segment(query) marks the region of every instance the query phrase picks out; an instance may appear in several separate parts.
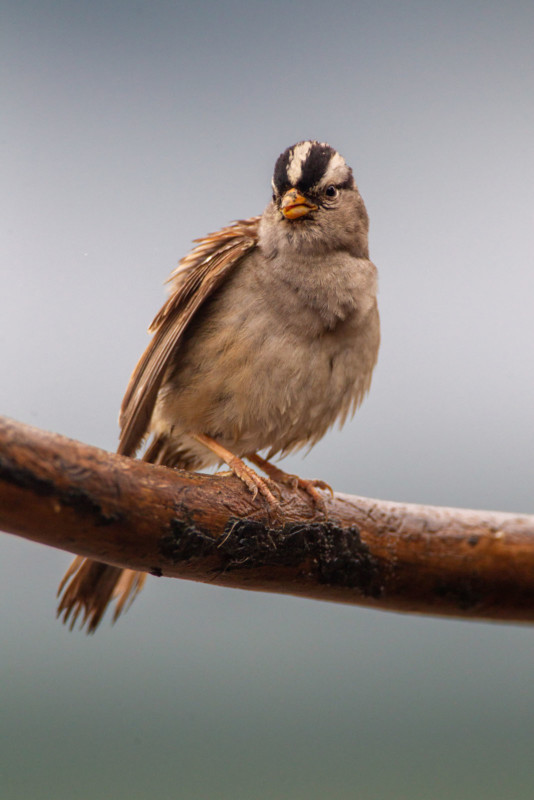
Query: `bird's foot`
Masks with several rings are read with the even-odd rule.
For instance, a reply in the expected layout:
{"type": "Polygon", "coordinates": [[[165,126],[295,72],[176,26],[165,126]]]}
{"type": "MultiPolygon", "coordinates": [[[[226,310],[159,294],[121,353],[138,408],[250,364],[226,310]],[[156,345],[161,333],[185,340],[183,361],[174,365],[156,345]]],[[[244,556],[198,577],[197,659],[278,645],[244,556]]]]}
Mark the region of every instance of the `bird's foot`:
{"type": "Polygon", "coordinates": [[[274,496],[268,486],[267,481],[260,476],[255,471],[239,458],[235,456],[229,461],[228,465],[233,474],[243,481],[255,499],[259,492],[264,497],[271,506],[278,506],[279,502],[274,496]]]}
{"type": "Polygon", "coordinates": [[[303,490],[312,500],[315,505],[324,513],[326,513],[326,505],[324,499],[318,490],[324,490],[329,491],[332,497],[334,493],[330,485],[323,481],[318,479],[305,479],[293,474],[287,473],[271,463],[256,454],[252,454],[247,456],[255,465],[259,467],[268,475],[270,479],[276,483],[288,486],[294,490],[299,489],[303,490]]]}
{"type": "Polygon", "coordinates": [[[222,446],[215,440],[208,436],[201,434],[191,434],[193,438],[202,443],[223,461],[227,464],[231,472],[243,482],[252,494],[254,500],[260,493],[272,508],[277,508],[280,504],[271,491],[266,480],[259,475],[241,459],[222,446]]]}

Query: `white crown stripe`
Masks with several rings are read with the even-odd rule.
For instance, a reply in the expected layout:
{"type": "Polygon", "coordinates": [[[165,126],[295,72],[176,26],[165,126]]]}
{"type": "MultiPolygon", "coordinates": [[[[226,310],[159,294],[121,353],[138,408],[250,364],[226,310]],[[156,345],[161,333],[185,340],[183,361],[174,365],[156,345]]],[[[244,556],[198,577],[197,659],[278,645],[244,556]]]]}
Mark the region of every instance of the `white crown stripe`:
{"type": "Polygon", "coordinates": [[[342,184],[350,175],[350,169],[347,165],[344,158],[338,153],[334,152],[329,162],[322,178],[314,188],[319,189],[323,189],[330,184],[342,184]]]}
{"type": "Polygon", "coordinates": [[[293,187],[297,184],[302,175],[302,167],[312,147],[312,142],[309,141],[298,144],[294,149],[287,168],[287,174],[289,182],[293,187]]]}

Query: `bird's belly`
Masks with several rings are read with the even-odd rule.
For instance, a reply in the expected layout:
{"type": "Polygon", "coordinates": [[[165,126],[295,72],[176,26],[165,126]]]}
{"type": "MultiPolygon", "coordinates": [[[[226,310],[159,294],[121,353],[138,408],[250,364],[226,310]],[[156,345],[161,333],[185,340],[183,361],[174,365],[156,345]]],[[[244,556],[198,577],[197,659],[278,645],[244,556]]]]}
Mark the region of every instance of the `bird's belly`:
{"type": "Polygon", "coordinates": [[[338,416],[345,415],[353,403],[357,403],[368,386],[375,358],[370,359],[365,346],[365,330],[353,320],[344,321],[334,330],[312,335],[304,329],[300,331],[271,320],[271,325],[260,325],[251,315],[239,326],[206,339],[201,335],[184,350],[180,367],[160,394],[153,422],[153,430],[161,431],[173,428],[177,437],[191,432],[207,434],[238,455],[268,449],[271,454],[318,441],[338,416]]]}
{"type": "Polygon", "coordinates": [[[243,406],[243,417],[247,419],[242,433],[254,428],[259,441],[255,449],[269,448],[273,453],[293,447],[316,438],[318,428],[323,433],[340,413],[344,399],[352,384],[355,364],[351,364],[350,354],[347,349],[332,341],[328,348],[316,342],[304,342],[292,341],[290,347],[268,348],[260,368],[252,375],[243,374],[243,385],[249,384],[249,406],[243,406]]]}

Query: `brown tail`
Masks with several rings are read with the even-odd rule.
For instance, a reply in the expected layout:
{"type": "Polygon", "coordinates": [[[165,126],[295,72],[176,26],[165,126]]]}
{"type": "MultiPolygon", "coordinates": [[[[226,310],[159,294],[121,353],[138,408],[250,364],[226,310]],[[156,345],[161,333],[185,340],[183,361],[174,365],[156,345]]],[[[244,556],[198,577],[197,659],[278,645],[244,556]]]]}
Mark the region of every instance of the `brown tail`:
{"type": "Polygon", "coordinates": [[[64,623],[70,622],[71,631],[82,612],[81,629],[85,626],[87,633],[94,633],[111,599],[117,598],[113,621],[128,607],[143,586],[146,577],[145,573],[129,570],[125,570],[77,556],[65,574],[58,589],[58,593],[61,597],[57,611],[57,616],[62,618],[64,623]]]}
{"type": "MultiPolygon", "coordinates": [[[[121,613],[129,607],[137,594],[143,587],[146,577],[145,573],[120,568],[77,556],[66,572],[58,588],[59,601],[57,615],[65,623],[70,623],[71,631],[82,613],[80,627],[88,633],[94,633],[98,626],[110,602],[116,599],[113,621],[117,619],[121,613]]],[[[155,463],[167,463],[178,458],[166,450],[167,442],[163,437],[154,441],[143,456],[143,460],[155,463]]]]}

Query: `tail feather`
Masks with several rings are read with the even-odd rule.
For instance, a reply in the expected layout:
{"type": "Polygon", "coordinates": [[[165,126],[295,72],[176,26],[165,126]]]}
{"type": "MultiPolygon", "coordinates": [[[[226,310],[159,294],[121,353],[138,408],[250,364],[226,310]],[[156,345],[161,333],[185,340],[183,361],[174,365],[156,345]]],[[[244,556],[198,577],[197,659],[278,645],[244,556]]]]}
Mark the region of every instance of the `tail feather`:
{"type": "Polygon", "coordinates": [[[124,569],[121,573],[114,590],[113,596],[117,601],[113,616],[113,622],[115,622],[123,611],[126,612],[129,608],[136,596],[143,588],[146,578],[146,573],[128,569],[124,569]]]}
{"type": "Polygon", "coordinates": [[[114,613],[113,622],[117,619],[123,610],[127,609],[144,584],[146,574],[130,570],[125,570],[77,556],[69,567],[62,580],[58,589],[59,602],[57,613],[64,623],[70,622],[71,631],[82,613],[80,628],[86,627],[87,633],[94,633],[112,599],[117,598],[117,603],[114,613]]]}
{"type": "MultiPolygon", "coordinates": [[[[58,588],[57,594],[60,599],[57,610],[57,617],[61,617],[64,624],[70,623],[71,631],[82,614],[80,628],[86,627],[86,633],[94,633],[112,600],[117,599],[113,615],[114,623],[122,612],[127,610],[143,586],[146,578],[146,573],[120,568],[77,556],[67,570],[58,588]]],[[[144,454],[143,460],[155,463],[161,463],[167,441],[166,437],[157,437],[144,454]]]]}
{"type": "MultiPolygon", "coordinates": [[[[143,586],[146,578],[146,573],[120,568],[77,556],[71,564],[60,583],[57,594],[60,598],[56,614],[72,630],[81,616],[80,629],[86,628],[86,633],[94,633],[103,617],[110,602],[115,599],[116,603],[113,615],[114,623],[121,613],[127,610],[143,586]]],[[[141,459],[147,462],[186,469],[196,469],[204,465],[198,456],[178,447],[167,435],[155,436],[141,459]]]]}

